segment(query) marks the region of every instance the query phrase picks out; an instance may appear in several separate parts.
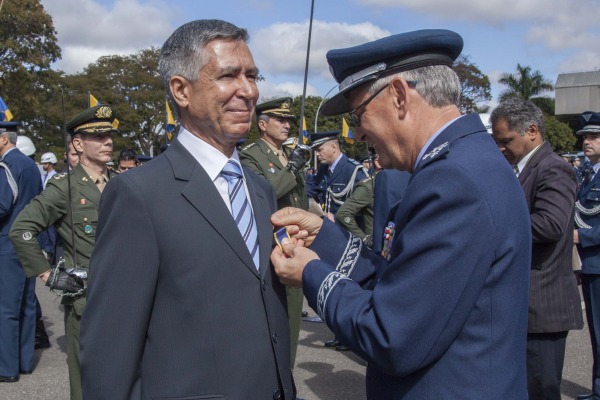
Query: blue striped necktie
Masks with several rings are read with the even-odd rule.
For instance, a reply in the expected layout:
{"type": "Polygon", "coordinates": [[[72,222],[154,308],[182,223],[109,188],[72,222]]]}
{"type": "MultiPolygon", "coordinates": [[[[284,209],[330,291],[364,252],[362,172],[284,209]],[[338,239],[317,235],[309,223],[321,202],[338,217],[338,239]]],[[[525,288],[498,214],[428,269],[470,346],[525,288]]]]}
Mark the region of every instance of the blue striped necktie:
{"type": "Polygon", "coordinates": [[[243,177],[239,164],[235,161],[230,159],[220,173],[228,181],[228,190],[230,201],[232,215],[245,242],[251,255],[257,270],[259,269],[259,262],[258,239],[255,221],[249,201],[248,201],[243,183],[243,177]]]}

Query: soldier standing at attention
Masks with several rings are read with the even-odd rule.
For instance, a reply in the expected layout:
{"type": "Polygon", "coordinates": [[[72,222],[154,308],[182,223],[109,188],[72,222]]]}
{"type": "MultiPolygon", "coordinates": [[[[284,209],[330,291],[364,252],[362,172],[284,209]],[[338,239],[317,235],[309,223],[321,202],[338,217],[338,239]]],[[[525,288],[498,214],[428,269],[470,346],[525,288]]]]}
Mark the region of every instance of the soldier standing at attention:
{"type": "MultiPolygon", "coordinates": [[[[256,106],[257,123],[260,134],[260,139],[244,147],[240,153],[240,162],[270,182],[275,189],[278,210],[285,207],[295,207],[308,210],[308,199],[306,194],[305,169],[306,161],[305,154],[309,154],[310,150],[297,145],[293,151],[282,144],[289,138],[290,124],[290,119],[295,118],[290,109],[293,102],[292,98],[287,97],[273,100],[256,106]]],[[[301,322],[301,317],[303,301],[303,294],[301,288],[286,287],[288,315],[290,326],[290,332],[291,368],[294,366],[301,322]]]]}
{"type": "MultiPolygon", "coordinates": [[[[104,105],[100,105],[83,111],[66,125],[74,148],[79,156],[79,162],[70,172],[70,177],[65,173],[55,175],[47,183],[46,189],[29,203],[17,217],[10,232],[11,239],[28,277],[39,276],[45,283],[50,275],[50,266],[37,242],[37,237],[39,233],[51,226],[55,226],[64,246],[65,268],[77,266],[87,271],[94,244],[101,193],[113,173],[107,170],[106,163],[112,159],[112,133],[117,132],[112,126],[115,117],[111,107],[104,105]]],[[[82,400],[81,388],[79,350],[79,327],[86,300],[84,293],[76,297],[63,297],[62,303],[65,308],[65,332],[67,340],[67,360],[69,372],[71,400],[82,400]]]]}

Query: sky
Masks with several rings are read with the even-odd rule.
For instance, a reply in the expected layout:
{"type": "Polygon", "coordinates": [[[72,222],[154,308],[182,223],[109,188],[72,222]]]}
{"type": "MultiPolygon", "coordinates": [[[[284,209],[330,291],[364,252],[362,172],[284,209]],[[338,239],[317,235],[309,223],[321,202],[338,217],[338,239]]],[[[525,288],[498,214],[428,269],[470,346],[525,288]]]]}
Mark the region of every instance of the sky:
{"type": "MultiPolygon", "coordinates": [[[[498,94],[506,88],[497,82],[502,73],[515,73],[517,63],[539,71],[554,84],[559,73],[592,71],[600,69],[600,25],[597,21],[600,0],[318,0],[314,0],[313,25],[306,94],[329,97],[337,92],[337,86],[329,71],[325,56],[328,50],[353,46],[394,34],[422,29],[436,28],[449,29],[460,34],[465,42],[463,52],[491,80],[493,100],[488,105],[496,106],[498,94]]],[[[54,66],[68,73],[77,73],[103,55],[129,55],[152,46],[159,47],[178,26],[195,19],[222,19],[247,29],[250,35],[249,45],[256,63],[266,80],[259,83],[260,99],[270,99],[275,97],[301,95],[303,90],[311,6],[310,0],[40,0],[46,11],[52,16],[63,58],[54,66]]]]}

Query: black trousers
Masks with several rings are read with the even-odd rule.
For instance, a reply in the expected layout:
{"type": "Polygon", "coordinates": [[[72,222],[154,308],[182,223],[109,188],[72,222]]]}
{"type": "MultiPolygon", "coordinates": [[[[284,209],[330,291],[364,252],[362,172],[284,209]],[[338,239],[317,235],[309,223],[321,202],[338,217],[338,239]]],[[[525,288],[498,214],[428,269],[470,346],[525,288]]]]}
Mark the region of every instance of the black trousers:
{"type": "Polygon", "coordinates": [[[568,331],[563,332],[549,333],[529,333],[527,337],[527,375],[529,400],[561,400],[560,387],[565,354],[566,342],[568,331]]]}
{"type": "Polygon", "coordinates": [[[583,299],[585,303],[587,323],[591,340],[593,360],[592,383],[592,390],[595,396],[600,398],[600,349],[598,345],[600,341],[600,275],[592,274],[581,274],[583,299]]]}

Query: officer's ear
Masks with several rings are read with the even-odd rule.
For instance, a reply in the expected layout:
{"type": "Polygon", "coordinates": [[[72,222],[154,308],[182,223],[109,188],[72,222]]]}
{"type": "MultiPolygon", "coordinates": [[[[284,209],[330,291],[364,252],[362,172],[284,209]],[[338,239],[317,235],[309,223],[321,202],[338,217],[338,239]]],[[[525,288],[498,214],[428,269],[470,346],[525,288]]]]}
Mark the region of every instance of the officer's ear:
{"type": "Polygon", "coordinates": [[[72,141],[73,147],[77,152],[78,154],[82,154],[83,152],[83,148],[82,143],[83,141],[81,135],[77,134],[72,137],[72,141]]]}
{"type": "Polygon", "coordinates": [[[176,102],[180,109],[188,108],[190,101],[190,92],[192,89],[192,82],[183,77],[175,75],[171,77],[169,81],[169,88],[175,102],[176,102]]]}

